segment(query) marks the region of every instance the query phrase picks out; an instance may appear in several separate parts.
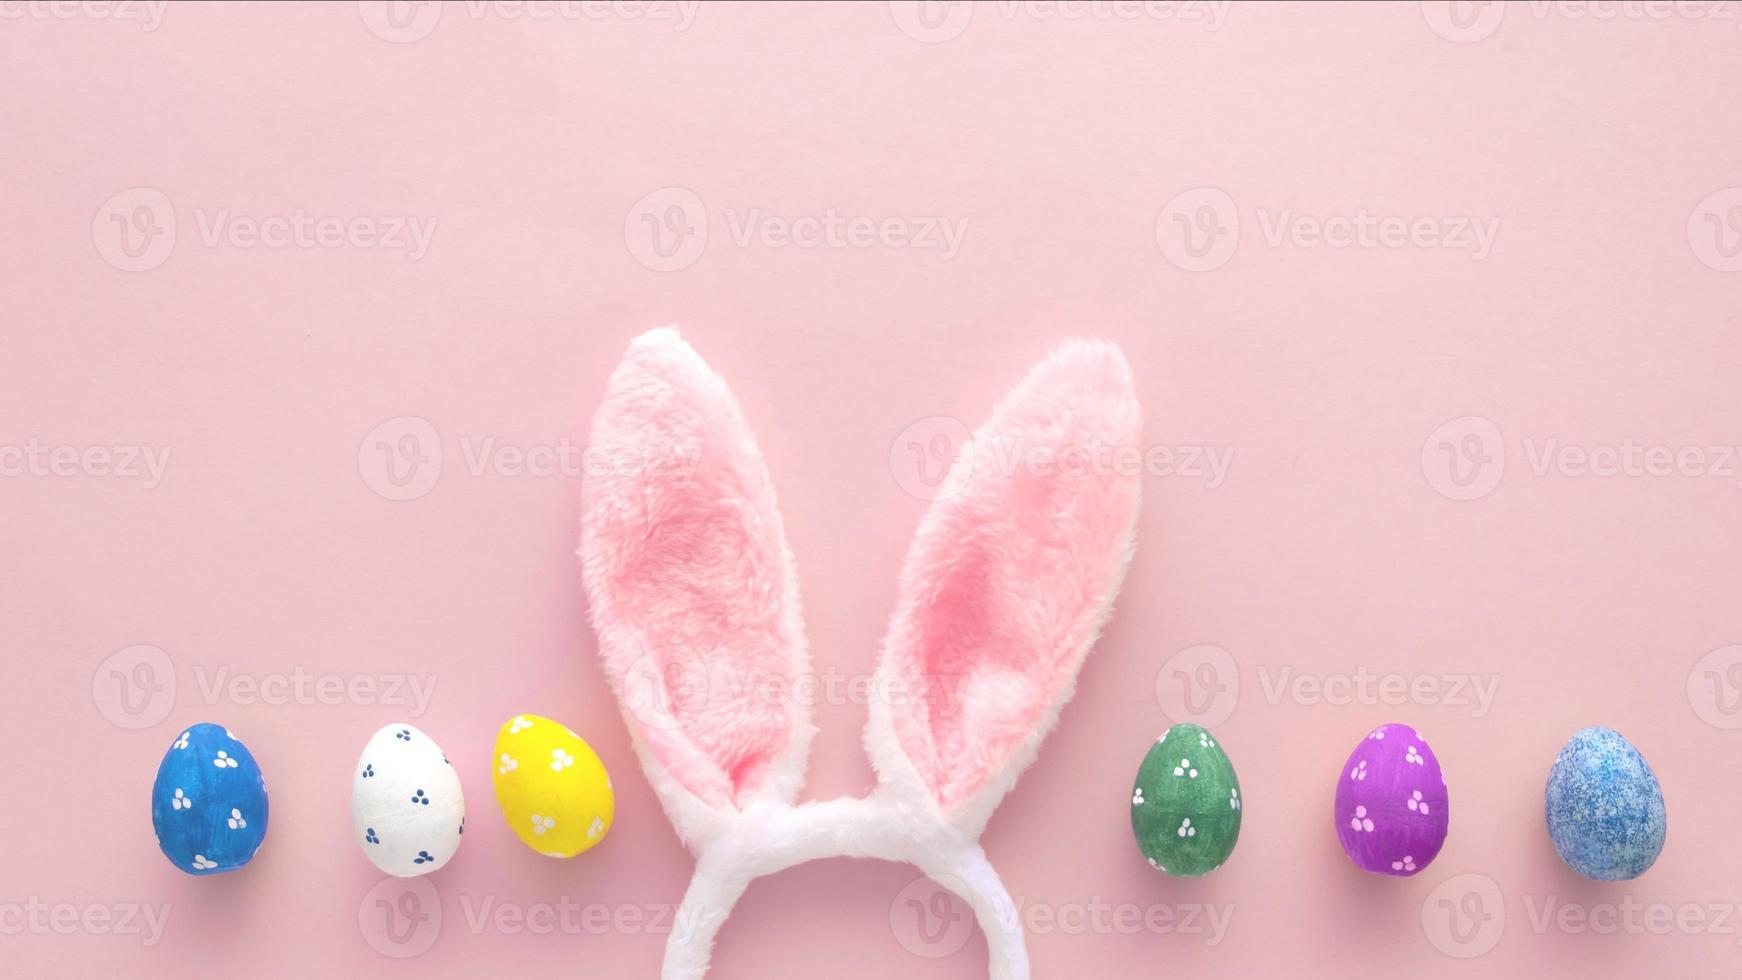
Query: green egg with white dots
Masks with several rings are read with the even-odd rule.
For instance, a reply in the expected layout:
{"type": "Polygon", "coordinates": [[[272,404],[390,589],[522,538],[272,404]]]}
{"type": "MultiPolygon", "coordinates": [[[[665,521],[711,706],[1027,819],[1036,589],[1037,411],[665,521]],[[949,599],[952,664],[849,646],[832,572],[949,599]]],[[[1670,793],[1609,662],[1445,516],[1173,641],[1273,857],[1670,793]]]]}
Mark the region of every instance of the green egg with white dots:
{"type": "Polygon", "coordinates": [[[1238,838],[1244,805],[1235,770],[1220,742],[1198,724],[1179,724],[1171,727],[1150,747],[1138,771],[1130,802],[1132,827],[1139,846],[1151,866],[1172,876],[1198,877],[1216,870],[1230,857],[1238,838]]]}

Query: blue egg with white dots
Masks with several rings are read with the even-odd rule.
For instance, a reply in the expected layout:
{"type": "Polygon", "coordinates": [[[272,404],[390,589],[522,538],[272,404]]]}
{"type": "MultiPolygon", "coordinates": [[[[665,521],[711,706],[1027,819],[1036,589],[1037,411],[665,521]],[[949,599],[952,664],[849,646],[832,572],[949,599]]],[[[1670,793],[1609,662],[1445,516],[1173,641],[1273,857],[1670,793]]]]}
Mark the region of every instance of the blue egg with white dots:
{"type": "Polygon", "coordinates": [[[235,870],[249,863],[262,844],[268,827],[268,794],[259,768],[248,748],[226,728],[202,722],[176,736],[158,769],[152,792],[152,820],[160,848],[173,865],[188,874],[205,876],[235,870]]]}
{"type": "Polygon", "coordinates": [[[1548,832],[1562,860],[1577,873],[1597,881],[1633,880],[1651,867],[1663,849],[1666,835],[1666,809],[1659,781],[1639,751],[1620,734],[1608,728],[1591,727],[1577,733],[1561,750],[1549,774],[1545,797],[1548,832]]]}

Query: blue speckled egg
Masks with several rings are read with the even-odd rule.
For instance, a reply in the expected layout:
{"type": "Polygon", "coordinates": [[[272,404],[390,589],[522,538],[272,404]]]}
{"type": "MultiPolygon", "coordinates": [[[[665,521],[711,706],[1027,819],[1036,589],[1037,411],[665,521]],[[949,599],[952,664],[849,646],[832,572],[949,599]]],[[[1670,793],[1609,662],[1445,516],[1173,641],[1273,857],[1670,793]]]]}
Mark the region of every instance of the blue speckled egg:
{"type": "Polygon", "coordinates": [[[152,819],[162,853],[178,868],[192,875],[209,875],[234,870],[248,863],[262,844],[268,827],[268,796],[259,768],[246,746],[223,726],[201,723],[182,732],[172,743],[157,771],[152,794],[152,819]]]}
{"type": "Polygon", "coordinates": [[[1576,734],[1561,750],[1549,774],[1545,797],[1548,831],[1562,860],[1573,870],[1590,879],[1602,881],[1630,880],[1649,869],[1663,848],[1666,832],[1666,810],[1660,784],[1642,755],[1620,734],[1608,728],[1590,727],[1576,734]]]}

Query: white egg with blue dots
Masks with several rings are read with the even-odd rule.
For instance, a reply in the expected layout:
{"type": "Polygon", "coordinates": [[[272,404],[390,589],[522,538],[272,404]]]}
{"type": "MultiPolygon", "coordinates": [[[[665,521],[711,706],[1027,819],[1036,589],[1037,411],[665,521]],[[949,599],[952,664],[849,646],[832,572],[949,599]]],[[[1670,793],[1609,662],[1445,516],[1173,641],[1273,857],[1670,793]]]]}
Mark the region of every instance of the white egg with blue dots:
{"type": "Polygon", "coordinates": [[[382,871],[398,877],[419,876],[441,868],[456,854],[463,836],[464,803],[459,776],[438,745],[418,728],[401,722],[384,726],[369,739],[353,772],[352,811],[355,836],[365,855],[382,871]]]}

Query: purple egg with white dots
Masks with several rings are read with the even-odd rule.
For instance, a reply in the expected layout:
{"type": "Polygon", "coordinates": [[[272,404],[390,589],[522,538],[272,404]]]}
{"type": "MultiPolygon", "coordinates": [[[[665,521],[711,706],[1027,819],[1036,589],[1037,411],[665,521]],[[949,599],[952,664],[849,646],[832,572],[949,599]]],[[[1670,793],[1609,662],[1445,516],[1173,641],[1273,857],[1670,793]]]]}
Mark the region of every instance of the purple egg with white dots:
{"type": "Polygon", "coordinates": [[[1449,824],[1448,794],[1440,764],[1420,733],[1408,725],[1393,723],[1372,730],[1355,749],[1339,773],[1334,816],[1339,842],[1352,861],[1361,869],[1378,874],[1406,877],[1419,873],[1436,857],[1445,841],[1449,824]]]}

